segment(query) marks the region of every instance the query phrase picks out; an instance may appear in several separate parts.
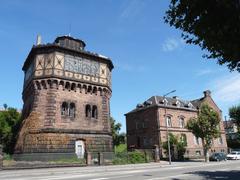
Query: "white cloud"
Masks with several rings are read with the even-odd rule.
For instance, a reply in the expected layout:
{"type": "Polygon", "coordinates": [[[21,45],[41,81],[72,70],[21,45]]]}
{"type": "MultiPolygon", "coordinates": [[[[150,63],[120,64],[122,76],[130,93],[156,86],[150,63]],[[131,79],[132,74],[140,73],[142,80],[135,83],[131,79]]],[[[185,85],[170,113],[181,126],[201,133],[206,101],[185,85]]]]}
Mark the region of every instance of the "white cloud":
{"type": "Polygon", "coordinates": [[[210,69],[202,69],[196,72],[196,76],[202,76],[210,74],[212,74],[214,71],[210,69]]]}
{"type": "Polygon", "coordinates": [[[166,39],[162,45],[161,49],[163,50],[161,51],[168,52],[173,51],[181,47],[184,43],[185,42],[181,39],[171,38],[167,38],[169,39],[166,39]]]}
{"type": "Polygon", "coordinates": [[[130,17],[134,17],[138,15],[141,11],[145,5],[144,1],[134,0],[130,0],[132,1],[128,1],[128,2],[123,9],[120,15],[121,20],[122,19],[126,19],[130,17]]]}
{"type": "Polygon", "coordinates": [[[235,103],[240,100],[240,74],[230,74],[232,75],[225,76],[219,79],[212,82],[210,86],[212,86],[214,99],[215,99],[218,101],[224,102],[227,103],[235,103]]]}
{"type": "Polygon", "coordinates": [[[122,63],[117,63],[116,66],[118,69],[129,72],[144,72],[148,69],[146,67],[139,65],[132,65],[128,64],[124,63],[126,64],[122,63]]]}

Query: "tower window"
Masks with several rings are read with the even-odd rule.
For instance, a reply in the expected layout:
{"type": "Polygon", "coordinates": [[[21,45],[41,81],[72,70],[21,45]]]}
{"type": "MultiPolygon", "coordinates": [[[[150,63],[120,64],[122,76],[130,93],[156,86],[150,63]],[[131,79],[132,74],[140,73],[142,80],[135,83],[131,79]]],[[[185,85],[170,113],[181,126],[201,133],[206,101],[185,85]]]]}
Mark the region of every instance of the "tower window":
{"type": "Polygon", "coordinates": [[[75,105],[74,103],[70,103],[69,116],[73,118],[75,117],[75,108],[76,110],[75,105]]]}
{"type": "Polygon", "coordinates": [[[86,117],[90,118],[91,116],[91,107],[88,103],[88,105],[86,105],[85,109],[85,113],[86,117]]]}
{"type": "Polygon", "coordinates": [[[98,110],[96,105],[95,104],[92,108],[92,118],[93,118],[97,119],[98,117],[98,110]]]}
{"type": "Polygon", "coordinates": [[[65,102],[63,102],[61,108],[61,115],[63,116],[68,115],[68,104],[65,102]]]}

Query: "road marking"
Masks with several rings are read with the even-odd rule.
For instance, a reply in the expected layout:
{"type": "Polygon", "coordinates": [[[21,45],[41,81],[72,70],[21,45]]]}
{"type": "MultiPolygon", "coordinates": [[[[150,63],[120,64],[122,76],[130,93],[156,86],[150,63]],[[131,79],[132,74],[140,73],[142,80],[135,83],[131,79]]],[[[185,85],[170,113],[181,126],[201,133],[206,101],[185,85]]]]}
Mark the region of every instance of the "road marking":
{"type": "Polygon", "coordinates": [[[109,177],[110,179],[123,178],[134,176],[135,175],[124,175],[126,176],[121,176],[109,177]]]}
{"type": "Polygon", "coordinates": [[[179,175],[175,175],[171,176],[159,177],[148,179],[145,180],[158,180],[170,178],[172,179],[172,178],[176,179],[174,178],[178,177],[191,176],[188,174],[183,174],[179,175]]]}
{"type": "Polygon", "coordinates": [[[96,178],[92,179],[87,179],[90,180],[102,180],[111,179],[109,178],[96,178]]]}

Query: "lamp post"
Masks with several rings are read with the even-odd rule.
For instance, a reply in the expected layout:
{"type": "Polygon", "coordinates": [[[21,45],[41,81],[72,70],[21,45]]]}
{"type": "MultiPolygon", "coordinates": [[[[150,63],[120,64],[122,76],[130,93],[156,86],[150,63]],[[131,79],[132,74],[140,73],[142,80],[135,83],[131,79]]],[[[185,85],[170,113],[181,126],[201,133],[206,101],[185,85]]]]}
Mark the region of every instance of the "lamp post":
{"type": "MultiPolygon", "coordinates": [[[[168,150],[169,164],[170,166],[171,164],[171,152],[170,145],[169,134],[168,125],[169,127],[168,119],[166,117],[166,104],[164,101],[164,106],[165,112],[164,116],[167,130],[167,136],[168,150]]],[[[173,90],[169,92],[164,95],[163,96],[164,100],[166,96],[172,93],[176,92],[176,90],[173,90]]]]}

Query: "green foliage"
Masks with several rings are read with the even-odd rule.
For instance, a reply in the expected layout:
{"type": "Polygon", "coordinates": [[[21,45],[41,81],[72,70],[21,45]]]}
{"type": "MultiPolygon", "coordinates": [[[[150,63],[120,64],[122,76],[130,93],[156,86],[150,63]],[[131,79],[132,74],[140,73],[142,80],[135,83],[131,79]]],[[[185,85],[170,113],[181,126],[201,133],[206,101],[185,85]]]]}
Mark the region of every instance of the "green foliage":
{"type": "Polygon", "coordinates": [[[128,152],[126,151],[117,153],[115,154],[115,158],[113,160],[113,164],[129,164],[144,163],[148,162],[148,159],[150,158],[146,158],[146,154],[143,154],[145,153],[140,151],[134,150],[136,151],[128,152]]]}
{"type": "Polygon", "coordinates": [[[203,50],[207,50],[209,53],[204,55],[204,57],[217,59],[220,65],[226,64],[230,70],[236,70],[240,72],[240,38],[236,38],[240,36],[240,0],[175,0],[171,0],[169,7],[164,18],[166,23],[182,31],[182,36],[186,41],[186,43],[190,44],[199,45],[203,50]]]}
{"type": "MultiPolygon", "coordinates": [[[[169,133],[169,141],[171,153],[171,156],[174,157],[174,149],[176,148],[177,153],[178,157],[176,157],[180,160],[184,159],[184,155],[186,151],[187,143],[186,135],[185,134],[181,134],[181,136],[176,136],[171,133],[169,133]]],[[[165,149],[167,153],[168,151],[168,142],[166,141],[167,142],[163,142],[162,145],[163,149],[165,149]]]]}
{"type": "Polygon", "coordinates": [[[4,153],[3,156],[3,160],[12,160],[13,159],[11,155],[9,154],[4,153]]]}
{"type": "Polygon", "coordinates": [[[116,120],[111,117],[110,118],[111,126],[113,141],[113,145],[116,146],[122,143],[125,143],[125,137],[126,137],[125,133],[121,133],[121,135],[119,132],[121,128],[122,125],[120,123],[116,123],[116,120]]]}
{"type": "Polygon", "coordinates": [[[116,146],[115,151],[115,153],[120,153],[128,151],[127,150],[127,145],[125,144],[118,144],[120,145],[116,146]]]}
{"type": "Polygon", "coordinates": [[[129,158],[129,162],[133,164],[138,163],[145,163],[145,157],[144,153],[136,150],[132,152],[129,152],[128,154],[129,158]]]}
{"type": "MultiPolygon", "coordinates": [[[[20,127],[21,121],[20,117],[20,113],[18,113],[16,109],[12,108],[8,108],[4,111],[1,111],[0,114],[0,144],[4,145],[3,146],[3,150],[5,153],[12,154],[14,150],[14,146],[16,141],[17,134],[20,127]]],[[[5,107],[7,107],[6,105],[5,107]]]]}
{"type": "Polygon", "coordinates": [[[187,126],[188,129],[192,131],[192,133],[198,138],[199,136],[202,140],[204,150],[204,154],[206,161],[208,161],[207,156],[208,151],[210,148],[212,144],[212,140],[215,138],[219,137],[220,133],[219,127],[220,119],[220,118],[217,112],[215,111],[210,107],[206,104],[202,104],[200,108],[199,114],[197,118],[192,118],[188,121],[187,126]]]}
{"type": "Polygon", "coordinates": [[[240,105],[236,105],[238,106],[232,106],[229,110],[229,115],[231,119],[235,121],[238,127],[240,127],[240,105]]]}
{"type": "Polygon", "coordinates": [[[231,139],[227,139],[227,142],[228,148],[236,149],[240,149],[240,140],[238,139],[233,139],[235,140],[231,139]]]}

